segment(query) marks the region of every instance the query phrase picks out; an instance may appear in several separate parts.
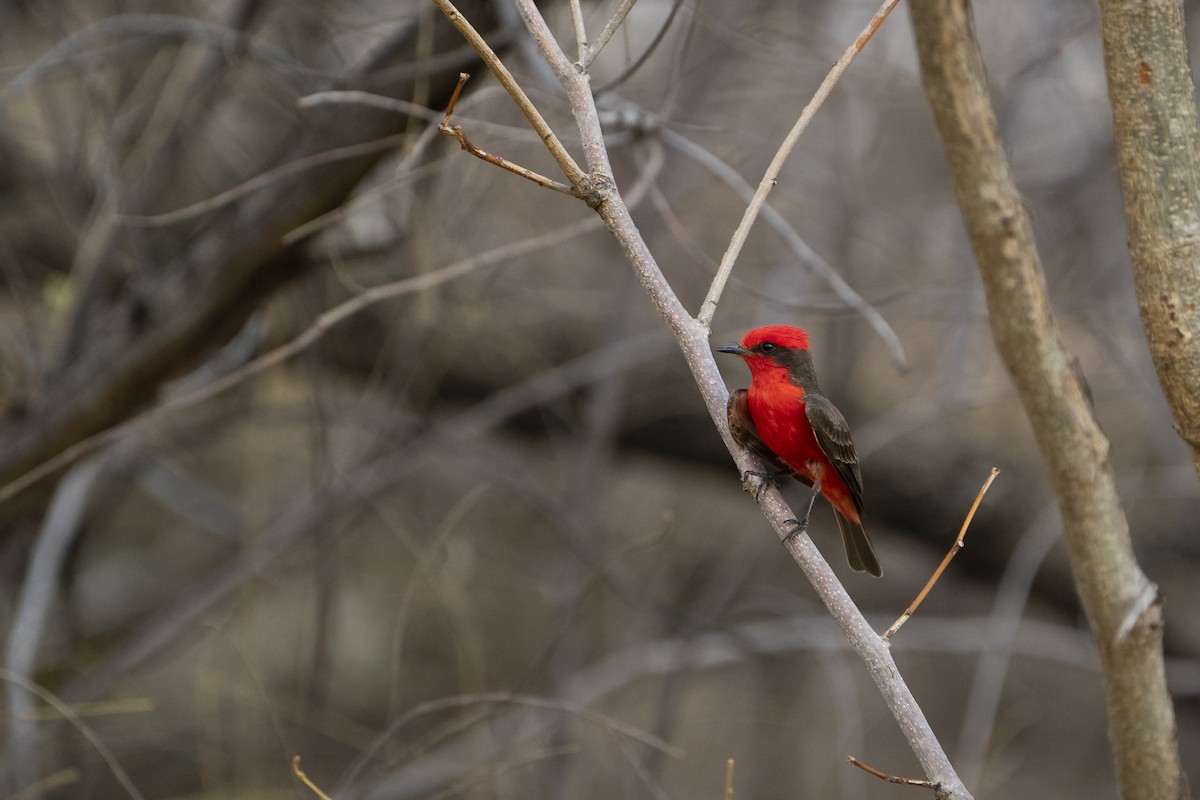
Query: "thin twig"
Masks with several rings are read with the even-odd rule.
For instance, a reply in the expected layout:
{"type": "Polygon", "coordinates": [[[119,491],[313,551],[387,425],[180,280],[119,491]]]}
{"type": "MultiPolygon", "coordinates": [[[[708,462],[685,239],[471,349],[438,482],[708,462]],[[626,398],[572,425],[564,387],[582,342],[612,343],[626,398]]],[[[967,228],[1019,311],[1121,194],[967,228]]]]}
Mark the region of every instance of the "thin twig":
{"type": "Polygon", "coordinates": [[[65,719],[83,735],[103,760],[118,783],[130,797],[136,800],[144,800],[143,796],[133,783],[129,776],[111,751],[93,728],[86,723],[71,707],[57,696],[31,680],[6,669],[0,668],[0,680],[13,683],[50,705],[65,719]]]}
{"type": "Polygon", "coordinates": [[[794,148],[797,141],[838,80],[900,0],[885,0],[865,28],[835,63],[774,156],[739,224],[722,259],[721,266],[700,309],[697,319],[706,331],[710,329],[717,306],[734,264],[769,193],[776,183],[784,163],[794,148]]]}
{"type": "Polygon", "coordinates": [[[908,785],[929,788],[937,788],[937,784],[928,780],[902,777],[887,774],[868,765],[858,760],[852,756],[848,756],[847,762],[880,779],[895,784],[908,785]]]}
{"type": "Polygon", "coordinates": [[[998,468],[993,467],[980,489],[970,509],[963,522],[955,541],[948,552],[920,592],[904,612],[888,629],[883,635],[884,639],[890,640],[915,612],[936,583],[950,562],[965,545],[964,539],[967,530],[983,498],[1000,471],[998,468]]]}
{"type": "Polygon", "coordinates": [[[585,72],[616,32],[632,8],[636,0],[623,0],[617,10],[609,20],[595,41],[586,46],[586,50],[582,52],[576,66],[585,72]]]}
{"type": "Polygon", "coordinates": [[[517,104],[573,186],[582,186],[588,182],[588,177],[571,156],[533,103],[497,55],[478,32],[449,0],[433,0],[455,27],[476,50],[493,74],[517,104]]]}
{"type": "Polygon", "coordinates": [[[450,126],[450,120],[462,90],[469,77],[468,73],[462,72],[448,104],[442,121],[438,126],[438,130],[456,139],[463,150],[482,160],[533,182],[541,186],[578,198],[583,197],[576,189],[569,185],[556,181],[497,155],[484,151],[469,140],[460,125],[450,126]]]}
{"type": "Polygon", "coordinates": [[[255,176],[229,189],[205,199],[169,212],[149,215],[120,215],[119,220],[125,224],[149,228],[166,226],[190,219],[229,204],[247,195],[265,188],[287,177],[334,162],[362,157],[393,149],[401,145],[409,134],[403,133],[387,136],[379,139],[336,148],[312,154],[284,164],[255,176]]]}
{"type": "Polygon", "coordinates": [[[734,793],[734,786],[733,782],[735,761],[734,758],[727,758],[725,785],[724,800],[732,800],[734,793]]]}
{"type": "Polygon", "coordinates": [[[439,127],[448,127],[459,98],[466,83],[470,76],[468,72],[460,72],[458,81],[447,104],[442,121],[439,127]]]}
{"type": "Polygon", "coordinates": [[[463,150],[484,161],[531,181],[540,186],[578,198],[582,197],[581,192],[569,185],[556,181],[497,155],[485,151],[472,143],[465,134],[461,126],[456,126],[439,125],[439,130],[451,136],[457,140],[463,150]]]}
{"type": "Polygon", "coordinates": [[[322,800],[332,800],[329,795],[319,788],[306,774],[300,767],[301,756],[294,754],[292,762],[292,771],[308,788],[322,800]]]}
{"type": "Polygon", "coordinates": [[[588,46],[587,37],[580,0],[570,0],[570,4],[571,13],[577,45],[579,59],[581,62],[587,52],[588,46]]]}

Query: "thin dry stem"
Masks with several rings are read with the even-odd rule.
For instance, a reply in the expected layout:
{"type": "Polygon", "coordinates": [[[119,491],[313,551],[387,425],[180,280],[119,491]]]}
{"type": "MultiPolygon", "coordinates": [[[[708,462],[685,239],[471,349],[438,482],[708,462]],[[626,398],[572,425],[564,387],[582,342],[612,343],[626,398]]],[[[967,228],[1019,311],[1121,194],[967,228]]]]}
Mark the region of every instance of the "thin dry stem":
{"type": "Polygon", "coordinates": [[[908,620],[912,616],[940,578],[950,562],[965,545],[965,534],[984,496],[1000,472],[999,468],[993,467],[980,489],[966,516],[954,543],[925,585],[905,611],[888,629],[883,635],[884,639],[890,640],[894,635],[908,620]]]}
{"type": "Polygon", "coordinates": [[[528,180],[540,186],[575,197],[580,198],[582,194],[571,186],[554,180],[497,155],[485,151],[471,142],[465,134],[461,126],[450,126],[443,123],[438,126],[438,130],[456,139],[463,150],[480,159],[528,180]]]}
{"type": "Polygon", "coordinates": [[[604,193],[611,182],[612,170],[592,91],[588,74],[580,71],[561,49],[533,0],[515,0],[518,11],[539,50],[565,90],[580,139],[590,179],[577,183],[572,179],[572,184],[590,191],[584,199],[590,207],[597,208],[605,199],[604,193]]]}
{"type": "Polygon", "coordinates": [[[462,149],[478,158],[546,188],[576,197],[582,196],[572,187],[549,178],[497,155],[484,151],[469,140],[461,126],[451,126],[450,122],[453,112],[466,82],[470,77],[468,73],[461,72],[456,86],[449,101],[442,121],[438,126],[439,131],[456,139],[462,149]]]}
{"type": "Polygon", "coordinates": [[[735,761],[733,758],[727,758],[724,800],[732,800],[734,793],[734,785],[733,781],[735,761]]]}
{"type": "Polygon", "coordinates": [[[880,779],[894,784],[907,785],[929,788],[936,788],[936,784],[928,780],[902,777],[887,774],[860,761],[853,756],[849,756],[846,761],[850,764],[880,779]]]}
{"type": "Polygon", "coordinates": [[[298,755],[294,755],[292,761],[292,772],[321,800],[332,800],[332,798],[318,787],[300,768],[300,763],[301,757],[298,755]]]}
{"type": "Polygon", "coordinates": [[[721,296],[732,271],[733,266],[768,195],[777,182],[784,163],[794,148],[798,140],[839,79],[895,7],[900,0],[885,0],[866,27],[835,63],[779,148],[767,169],[731,240],[697,318],[705,330],[709,331],[721,296]]]}
{"type": "Polygon", "coordinates": [[[448,127],[451,118],[453,114],[462,91],[470,76],[468,72],[460,72],[458,81],[447,104],[440,127],[448,127]]]}

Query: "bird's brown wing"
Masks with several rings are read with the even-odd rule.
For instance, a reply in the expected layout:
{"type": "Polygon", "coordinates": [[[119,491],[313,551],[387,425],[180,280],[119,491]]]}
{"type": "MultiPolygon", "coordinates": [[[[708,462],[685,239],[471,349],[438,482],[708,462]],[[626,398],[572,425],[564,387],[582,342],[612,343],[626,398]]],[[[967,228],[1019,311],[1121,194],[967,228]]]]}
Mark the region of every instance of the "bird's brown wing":
{"type": "Polygon", "coordinates": [[[818,444],[849,489],[856,509],[861,514],[863,510],[863,485],[858,460],[846,420],[830,400],[822,395],[809,393],[805,398],[806,413],[818,444]]]}
{"type": "Polygon", "coordinates": [[[782,475],[794,474],[790,468],[777,458],[761,438],[750,414],[748,404],[748,393],[746,389],[739,389],[732,393],[727,404],[727,419],[732,437],[739,446],[749,450],[759,457],[770,472],[782,475]]]}

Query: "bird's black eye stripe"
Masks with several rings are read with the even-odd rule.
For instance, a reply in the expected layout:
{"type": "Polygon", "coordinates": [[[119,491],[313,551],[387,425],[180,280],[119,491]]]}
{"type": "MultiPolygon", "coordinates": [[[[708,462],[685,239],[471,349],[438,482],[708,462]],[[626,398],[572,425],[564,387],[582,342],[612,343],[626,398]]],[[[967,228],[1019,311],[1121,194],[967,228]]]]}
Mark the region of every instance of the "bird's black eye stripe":
{"type": "Polygon", "coordinates": [[[775,343],[767,341],[769,342],[764,342],[759,346],[759,350],[764,353],[768,353],[776,349],[777,345],[775,343]]]}

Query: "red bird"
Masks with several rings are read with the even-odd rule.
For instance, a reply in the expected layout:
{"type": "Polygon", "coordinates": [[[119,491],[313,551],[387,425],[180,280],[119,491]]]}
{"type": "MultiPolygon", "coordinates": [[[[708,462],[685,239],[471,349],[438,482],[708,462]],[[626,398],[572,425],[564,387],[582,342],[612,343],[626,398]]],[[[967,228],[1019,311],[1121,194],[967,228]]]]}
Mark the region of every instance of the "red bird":
{"type": "Polygon", "coordinates": [[[765,479],[791,474],[813,490],[806,515],[789,537],[805,530],[818,492],[832,504],[851,568],[878,576],[882,574],[880,564],[861,522],[863,486],[858,461],[846,419],[822,391],[817,380],[806,331],[792,326],[772,325],[749,331],[738,345],[717,348],[718,352],[731,353],[742,357],[751,371],[751,387],[733,392],[728,403],[728,422],[734,441],[758,455],[772,472],[765,479]]]}

